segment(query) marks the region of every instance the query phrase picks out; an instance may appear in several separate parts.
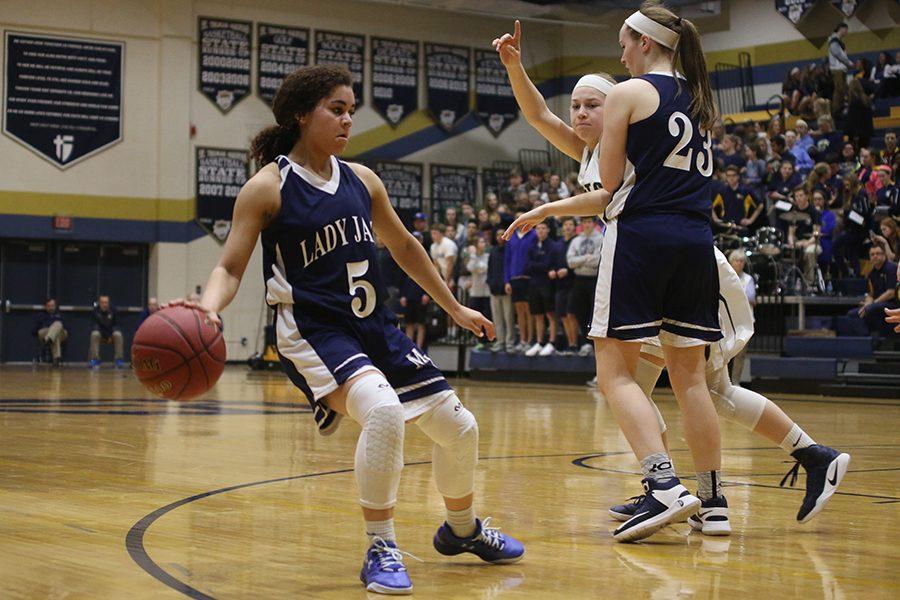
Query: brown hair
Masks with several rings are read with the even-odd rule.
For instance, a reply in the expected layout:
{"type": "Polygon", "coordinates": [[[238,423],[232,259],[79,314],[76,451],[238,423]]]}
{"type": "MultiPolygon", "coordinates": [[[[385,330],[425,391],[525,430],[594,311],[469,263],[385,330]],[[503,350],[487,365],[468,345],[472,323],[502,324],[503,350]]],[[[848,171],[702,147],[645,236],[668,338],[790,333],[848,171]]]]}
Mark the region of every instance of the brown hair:
{"type": "Polygon", "coordinates": [[[322,99],[326,97],[339,85],[352,86],[352,78],[347,68],[331,66],[318,65],[299,68],[286,76],[273,100],[272,109],[277,124],[261,130],[252,140],[249,153],[259,169],[271,162],[279,155],[289,153],[300,137],[298,117],[310,113],[322,99]]]}
{"type": "Polygon", "coordinates": [[[871,106],[870,105],[869,97],[865,92],[859,79],[853,78],[848,85],[848,94],[849,98],[848,103],[851,103],[855,100],[867,107],[871,106]]]}
{"type": "MultiPolygon", "coordinates": [[[[692,94],[692,100],[690,106],[691,116],[699,121],[702,128],[710,131],[718,117],[718,110],[713,97],[709,82],[709,77],[701,44],[700,35],[696,27],[690,20],[681,18],[655,0],[646,0],[639,9],[643,15],[679,34],[679,40],[674,50],[673,73],[680,65],[692,94]]],[[[633,37],[640,38],[641,34],[628,27],[633,37]]],[[[669,50],[661,46],[665,51],[669,50]]]]}

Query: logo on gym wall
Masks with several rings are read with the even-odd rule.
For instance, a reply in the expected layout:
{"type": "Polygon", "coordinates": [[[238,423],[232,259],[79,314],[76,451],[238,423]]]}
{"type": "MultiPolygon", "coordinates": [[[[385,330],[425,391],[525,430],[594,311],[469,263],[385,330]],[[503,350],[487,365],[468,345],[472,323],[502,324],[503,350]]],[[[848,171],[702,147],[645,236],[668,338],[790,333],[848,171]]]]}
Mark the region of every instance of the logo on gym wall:
{"type": "Polygon", "coordinates": [[[4,35],[5,59],[4,63],[3,132],[60,169],[65,169],[122,140],[122,92],[124,57],[124,42],[53,36],[7,31],[4,35]]]}

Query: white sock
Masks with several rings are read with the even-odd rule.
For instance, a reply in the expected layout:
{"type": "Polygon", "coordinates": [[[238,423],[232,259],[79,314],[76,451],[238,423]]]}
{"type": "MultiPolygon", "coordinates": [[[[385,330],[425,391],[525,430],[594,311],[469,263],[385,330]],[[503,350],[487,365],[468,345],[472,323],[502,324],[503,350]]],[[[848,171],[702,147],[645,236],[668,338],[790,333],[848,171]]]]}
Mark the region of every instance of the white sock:
{"type": "Polygon", "coordinates": [[[457,511],[447,509],[447,522],[456,537],[466,538],[472,536],[476,529],[476,520],[475,516],[474,505],[470,505],[468,508],[457,511]]]}
{"type": "Polygon", "coordinates": [[[396,542],[396,538],[393,518],[380,521],[365,521],[366,534],[368,537],[370,546],[376,536],[386,541],[396,542]]]}
{"type": "Polygon", "coordinates": [[[806,448],[816,443],[810,436],[808,436],[795,422],[791,429],[780,444],[780,447],[789,454],[791,454],[797,450],[806,448]]]}

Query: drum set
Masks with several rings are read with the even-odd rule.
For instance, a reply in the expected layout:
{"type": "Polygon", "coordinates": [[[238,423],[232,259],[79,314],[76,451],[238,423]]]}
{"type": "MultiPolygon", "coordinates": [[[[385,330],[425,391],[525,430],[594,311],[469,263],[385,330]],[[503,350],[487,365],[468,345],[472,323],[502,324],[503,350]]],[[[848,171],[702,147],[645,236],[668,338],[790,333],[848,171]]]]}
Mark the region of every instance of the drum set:
{"type": "MultiPolygon", "coordinates": [[[[779,295],[792,292],[804,294],[809,290],[802,273],[802,251],[788,244],[781,228],[767,226],[753,231],[732,223],[726,223],[727,231],[715,235],[715,244],[727,257],[735,250],[742,250],[746,256],[745,269],[755,280],[759,295],[779,295]]],[[[777,218],[789,225],[811,222],[807,212],[791,211],[780,214],[777,218]]],[[[815,287],[823,293],[825,289],[823,277],[817,265],[815,287]]]]}

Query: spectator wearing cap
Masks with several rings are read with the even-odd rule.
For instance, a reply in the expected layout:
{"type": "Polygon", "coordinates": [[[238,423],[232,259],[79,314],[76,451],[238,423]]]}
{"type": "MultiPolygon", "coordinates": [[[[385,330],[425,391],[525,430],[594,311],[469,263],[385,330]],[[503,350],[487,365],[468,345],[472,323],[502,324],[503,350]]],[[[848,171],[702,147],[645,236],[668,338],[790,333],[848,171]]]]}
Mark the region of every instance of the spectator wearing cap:
{"type": "Polygon", "coordinates": [[[432,242],[426,215],[422,212],[416,212],[413,218],[413,231],[419,233],[422,237],[422,243],[426,251],[429,253],[432,242]]]}

